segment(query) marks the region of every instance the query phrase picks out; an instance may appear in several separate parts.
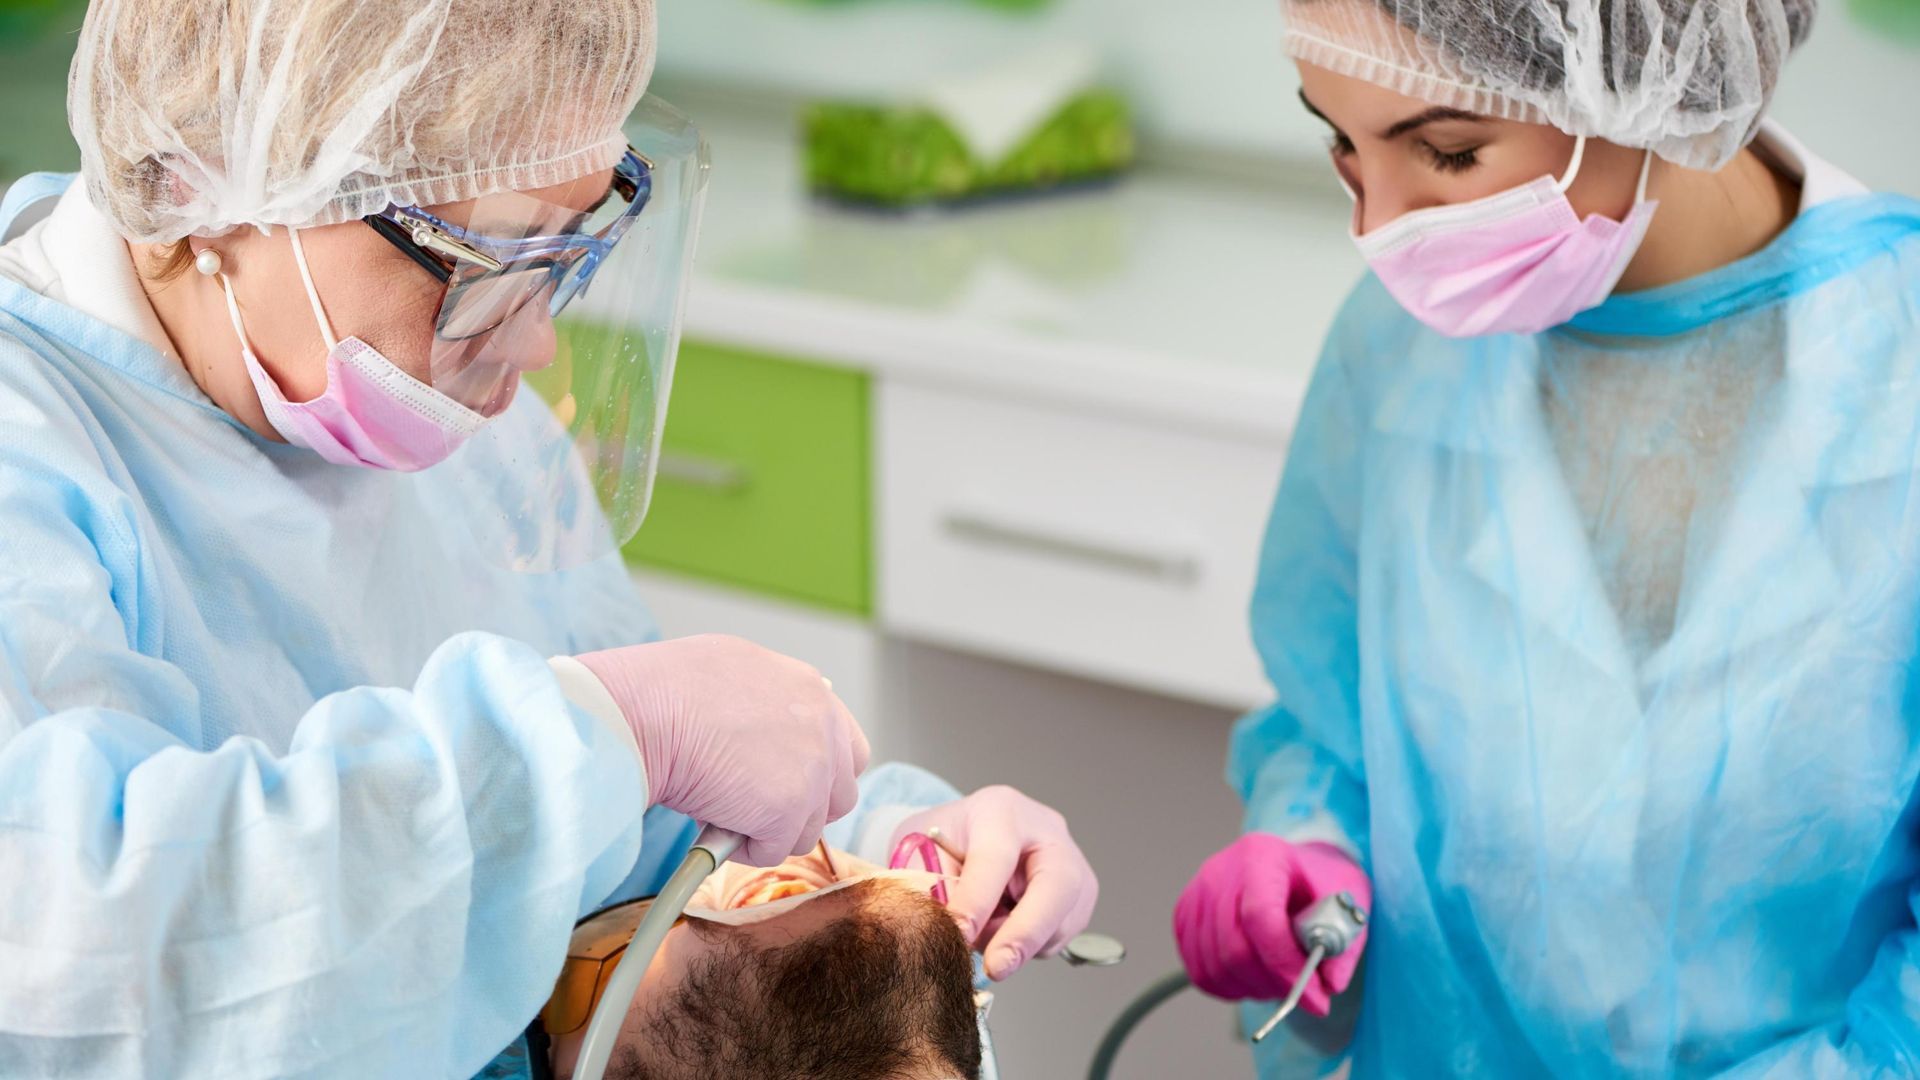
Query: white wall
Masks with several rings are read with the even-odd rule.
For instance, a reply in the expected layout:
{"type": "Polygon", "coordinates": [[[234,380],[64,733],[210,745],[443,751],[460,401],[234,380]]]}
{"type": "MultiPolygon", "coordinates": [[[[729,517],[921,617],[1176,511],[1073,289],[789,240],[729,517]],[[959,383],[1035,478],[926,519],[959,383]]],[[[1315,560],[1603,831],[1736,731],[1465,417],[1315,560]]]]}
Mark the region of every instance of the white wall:
{"type": "MultiPolygon", "coordinates": [[[[1223,779],[1229,713],[905,642],[889,642],[883,655],[878,717],[902,757],[933,766],[964,791],[991,783],[1010,783],[1061,809],[1101,879],[1101,900],[1094,928],[1117,935],[1130,949],[1126,963],[1112,969],[1075,969],[1058,960],[1035,963],[997,989],[993,1026],[1004,1080],[1072,1080],[1085,1076],[1095,1045],[1110,1023],[1142,989],[1178,966],[1170,916],[1180,891],[1204,858],[1236,836],[1240,810],[1223,779]]],[[[1250,1050],[1235,1038],[1233,1009],[1189,990],[1141,1026],[1115,1065],[1113,1080],[1230,1080],[1252,1076],[1250,1050]]]]}
{"type": "MultiPolygon", "coordinates": [[[[662,0],[662,71],[673,76],[745,81],[812,95],[867,94],[914,82],[929,73],[962,71],[1054,41],[1088,42],[1103,51],[1115,80],[1131,92],[1148,130],[1166,140],[1210,144],[1236,152],[1318,155],[1322,131],[1294,102],[1295,81],[1279,50],[1280,10],[1276,0],[1058,0],[1040,13],[1007,14],[960,0],[851,0],[826,5],[782,0],[662,0]]],[[[1776,113],[1820,153],[1875,187],[1920,194],[1920,146],[1911,123],[1888,125],[1886,108],[1904,109],[1920,97],[1920,48],[1878,41],[1848,19],[1843,3],[1829,2],[1808,46],[1789,68],[1776,113]]]]}

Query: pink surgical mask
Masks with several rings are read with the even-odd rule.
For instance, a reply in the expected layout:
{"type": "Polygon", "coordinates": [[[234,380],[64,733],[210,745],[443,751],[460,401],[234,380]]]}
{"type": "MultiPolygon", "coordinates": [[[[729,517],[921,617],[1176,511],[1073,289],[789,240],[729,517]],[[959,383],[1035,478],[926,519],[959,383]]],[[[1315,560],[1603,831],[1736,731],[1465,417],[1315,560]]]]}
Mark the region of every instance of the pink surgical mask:
{"type": "Polygon", "coordinates": [[[259,361],[248,340],[230,283],[225,273],[219,275],[248,372],[269,423],[288,443],[310,449],[334,464],[409,472],[425,469],[444,460],[476,433],[488,420],[405,372],[359,338],[336,339],[313,283],[297,230],[289,229],[297,266],[327,349],[327,389],[309,402],[290,402],[259,361]]]}
{"type": "Polygon", "coordinates": [[[1476,201],[1411,211],[1361,236],[1357,196],[1353,240],[1377,277],[1409,314],[1445,336],[1466,337],[1503,333],[1535,333],[1557,326],[1607,299],[1642,241],[1658,204],[1645,196],[1652,158],[1649,150],[1640,173],[1634,206],[1623,222],[1595,214],[1581,220],[1565,195],[1578,173],[1587,140],[1580,136],[1566,174],[1557,181],[1550,175],[1476,201]]]}

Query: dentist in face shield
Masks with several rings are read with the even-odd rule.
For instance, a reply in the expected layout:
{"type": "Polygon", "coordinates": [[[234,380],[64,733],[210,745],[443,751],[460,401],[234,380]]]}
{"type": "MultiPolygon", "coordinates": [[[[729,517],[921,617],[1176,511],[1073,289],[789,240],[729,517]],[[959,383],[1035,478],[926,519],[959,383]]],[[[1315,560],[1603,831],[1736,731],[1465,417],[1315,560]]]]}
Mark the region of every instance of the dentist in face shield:
{"type": "Polygon", "coordinates": [[[832,819],[863,835],[931,820],[981,868],[965,891],[1001,977],[1085,925],[1096,890],[1084,860],[1051,810],[1001,789],[942,801],[859,789],[868,743],[818,670],[733,638],[656,638],[615,551],[644,513],[705,173],[704,146],[683,117],[642,97],[655,52],[653,3],[459,0],[373,5],[344,0],[96,0],[78,40],[69,105],[83,177],[29,176],[0,200],[0,878],[0,1072],[15,1075],[470,1075],[516,1036],[551,991],[574,921],[612,896],[654,888],[684,849],[690,818],[743,834],[745,860],[766,865],[811,848],[832,819]]]}
{"type": "MultiPolygon", "coordinates": [[[[1332,328],[1297,430],[1267,538],[1252,627],[1278,700],[1236,726],[1227,774],[1246,805],[1245,837],[1205,861],[1177,904],[1174,930],[1193,981],[1262,1022],[1306,966],[1292,919],[1343,891],[1372,915],[1361,941],[1313,974],[1303,1008],[1356,1024],[1348,1053],[1353,1076],[1909,1076],[1920,1039],[1920,801],[1920,639],[1920,202],[1870,192],[1765,117],[1781,65],[1811,29],[1812,0],[1582,0],[1489,5],[1458,0],[1288,0],[1284,8],[1306,108],[1329,126],[1331,164],[1354,201],[1352,233],[1370,268],[1332,328]]],[[[1255,1051],[1263,1076],[1335,1042],[1311,1022],[1255,1051]]]]}

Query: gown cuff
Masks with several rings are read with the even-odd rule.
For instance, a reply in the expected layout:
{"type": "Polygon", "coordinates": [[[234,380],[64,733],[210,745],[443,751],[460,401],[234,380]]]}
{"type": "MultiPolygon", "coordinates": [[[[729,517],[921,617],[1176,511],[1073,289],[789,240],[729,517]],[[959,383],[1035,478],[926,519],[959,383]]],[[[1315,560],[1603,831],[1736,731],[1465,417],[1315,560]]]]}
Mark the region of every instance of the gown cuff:
{"type": "Polygon", "coordinates": [[[1332,814],[1320,810],[1306,820],[1279,832],[1281,838],[1292,844],[1320,843],[1328,845],[1338,850],[1357,866],[1361,864],[1358,848],[1332,814]]]}
{"type": "Polygon", "coordinates": [[[872,808],[864,814],[854,837],[851,853],[862,860],[881,866],[888,865],[892,853],[894,833],[906,819],[926,808],[907,805],[887,805],[872,808]]]}
{"type": "Polygon", "coordinates": [[[645,765],[635,736],[616,700],[592,671],[578,660],[568,655],[550,658],[548,663],[569,702],[593,718],[615,735],[620,744],[628,748],[641,768],[644,783],[645,765]]]}

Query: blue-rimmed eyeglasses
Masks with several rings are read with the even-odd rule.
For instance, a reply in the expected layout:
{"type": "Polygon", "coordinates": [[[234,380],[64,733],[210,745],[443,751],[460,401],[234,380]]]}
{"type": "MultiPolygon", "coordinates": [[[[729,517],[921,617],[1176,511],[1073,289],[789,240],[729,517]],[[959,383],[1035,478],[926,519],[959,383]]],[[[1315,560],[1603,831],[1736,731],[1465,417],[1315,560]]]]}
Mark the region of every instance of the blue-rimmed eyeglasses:
{"type": "Polygon", "coordinates": [[[556,317],[573,300],[584,293],[600,266],[648,203],[652,188],[651,163],[631,146],[615,168],[609,195],[620,195],[627,203],[618,217],[592,233],[570,232],[512,238],[488,235],[478,229],[462,228],[416,207],[393,207],[362,220],[447,287],[436,323],[436,334],[442,341],[457,342],[483,337],[500,327],[536,296],[549,292],[549,315],[556,317]]]}

